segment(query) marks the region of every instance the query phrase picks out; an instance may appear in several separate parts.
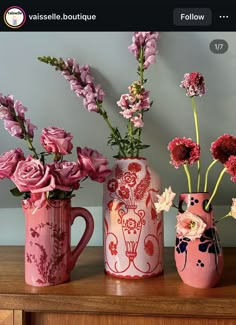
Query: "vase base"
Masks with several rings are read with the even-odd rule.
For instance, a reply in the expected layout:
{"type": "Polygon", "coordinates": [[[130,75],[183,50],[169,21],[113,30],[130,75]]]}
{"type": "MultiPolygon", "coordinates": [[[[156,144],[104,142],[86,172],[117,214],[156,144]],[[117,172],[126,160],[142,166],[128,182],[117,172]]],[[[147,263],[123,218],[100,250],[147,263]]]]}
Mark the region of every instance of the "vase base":
{"type": "Polygon", "coordinates": [[[64,284],[65,283],[70,282],[70,278],[67,279],[66,279],[56,282],[50,282],[42,283],[34,281],[33,283],[29,281],[28,282],[25,278],[25,283],[28,285],[35,287],[42,287],[55,286],[60,284],[64,284]]]}
{"type": "Polygon", "coordinates": [[[156,276],[161,275],[165,272],[162,270],[158,272],[153,273],[149,275],[145,274],[141,275],[129,275],[115,274],[110,272],[106,270],[104,270],[105,273],[110,276],[118,278],[127,279],[134,279],[139,280],[137,279],[151,278],[156,276]]]}
{"type": "Polygon", "coordinates": [[[189,281],[184,281],[182,278],[183,283],[191,287],[202,289],[213,288],[217,286],[219,282],[220,279],[218,278],[219,279],[215,279],[215,281],[200,283],[196,283],[189,281]]]}

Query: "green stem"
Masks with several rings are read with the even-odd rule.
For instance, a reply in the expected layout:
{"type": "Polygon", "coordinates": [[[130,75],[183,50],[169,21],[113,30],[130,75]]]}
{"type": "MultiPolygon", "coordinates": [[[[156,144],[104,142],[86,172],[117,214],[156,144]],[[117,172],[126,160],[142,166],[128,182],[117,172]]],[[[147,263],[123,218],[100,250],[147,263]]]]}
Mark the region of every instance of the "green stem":
{"type": "Polygon", "coordinates": [[[215,224],[219,222],[228,217],[231,217],[231,213],[230,215],[231,212],[230,212],[218,220],[215,221],[215,224]]]}
{"type": "Polygon", "coordinates": [[[144,83],[144,49],[145,48],[141,47],[139,55],[139,65],[140,81],[142,87],[144,83]]]}
{"type": "Polygon", "coordinates": [[[191,183],[191,179],[189,171],[187,164],[182,165],[184,166],[184,169],[187,177],[188,185],[188,190],[190,194],[192,191],[191,183]]]}
{"type": "Polygon", "coordinates": [[[34,153],[34,157],[35,159],[39,159],[38,155],[35,148],[34,147],[31,139],[27,136],[26,135],[26,139],[28,146],[28,148],[34,153]]]}
{"type": "MultiPolygon", "coordinates": [[[[192,104],[194,119],[196,135],[196,142],[199,146],[200,144],[199,127],[197,111],[197,109],[194,97],[192,97],[192,104]]],[[[198,160],[197,163],[197,192],[201,191],[200,190],[200,183],[201,179],[200,170],[200,160],[198,160]]]]}
{"type": "Polygon", "coordinates": [[[132,158],[134,155],[134,146],[133,141],[134,143],[134,137],[133,133],[134,129],[133,123],[129,120],[128,130],[129,134],[130,150],[131,148],[130,154],[132,158]]]}
{"type": "MultiPolygon", "coordinates": [[[[145,48],[141,47],[139,55],[139,66],[140,82],[141,86],[145,85],[144,84],[144,49],[145,48]]],[[[142,128],[139,128],[137,137],[138,141],[139,144],[140,142],[142,130],[142,128]]],[[[137,151],[136,156],[139,157],[139,153],[140,149],[137,149],[137,151]]],[[[142,114],[142,119],[143,117],[143,112],[142,114]]]]}
{"type": "MultiPolygon", "coordinates": [[[[121,138],[120,134],[117,134],[117,133],[111,124],[108,118],[106,111],[101,108],[101,105],[97,104],[99,111],[99,113],[103,118],[109,128],[114,136],[117,140],[121,140],[121,138]]],[[[126,157],[126,154],[121,144],[122,143],[118,141],[119,143],[119,149],[123,156],[124,157],[126,157]]]]}
{"type": "MultiPolygon", "coordinates": [[[[137,135],[138,141],[140,143],[141,136],[142,130],[142,128],[139,128],[138,133],[138,137],[137,135]]],[[[139,157],[139,153],[140,149],[138,148],[136,152],[136,157],[139,157]]]]}
{"type": "Polygon", "coordinates": [[[207,211],[213,199],[217,192],[219,185],[226,170],[226,168],[224,168],[221,172],[216,183],[215,187],[211,196],[206,206],[206,209],[207,211]]]}
{"type": "Polygon", "coordinates": [[[17,116],[15,116],[15,120],[20,124],[21,130],[22,128],[24,138],[23,138],[27,143],[29,150],[33,152],[34,154],[34,156],[33,156],[35,159],[39,159],[38,155],[35,148],[34,149],[33,143],[33,139],[29,136],[25,126],[25,122],[24,119],[21,118],[17,116]]]}
{"type": "Polygon", "coordinates": [[[205,177],[204,192],[207,192],[208,180],[208,175],[210,170],[216,163],[217,162],[218,162],[217,158],[216,160],[213,160],[211,164],[209,166],[206,171],[205,177]]]}

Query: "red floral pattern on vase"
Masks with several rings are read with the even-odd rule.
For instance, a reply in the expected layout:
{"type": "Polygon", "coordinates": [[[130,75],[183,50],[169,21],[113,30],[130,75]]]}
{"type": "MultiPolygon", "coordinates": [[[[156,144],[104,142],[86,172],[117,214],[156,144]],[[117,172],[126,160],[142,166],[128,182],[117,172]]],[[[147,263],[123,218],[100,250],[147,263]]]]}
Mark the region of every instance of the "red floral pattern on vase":
{"type": "Polygon", "coordinates": [[[145,251],[149,256],[153,256],[154,252],[154,245],[152,241],[151,240],[147,240],[147,242],[145,244],[145,251]]]}
{"type": "Polygon", "coordinates": [[[160,179],[157,173],[149,167],[145,158],[128,158],[126,159],[117,159],[111,174],[104,185],[103,203],[104,221],[104,245],[105,269],[107,273],[118,277],[133,278],[150,277],[159,274],[163,271],[163,226],[162,213],[157,214],[154,205],[156,201],[156,194],[160,192],[160,179]]]}
{"type": "MultiPolygon", "coordinates": [[[[34,263],[38,271],[39,277],[36,281],[39,284],[43,285],[47,283],[55,283],[57,271],[58,273],[65,265],[63,260],[65,255],[68,251],[63,251],[65,246],[65,238],[66,240],[65,232],[55,225],[51,223],[47,222],[45,223],[41,223],[37,225],[34,229],[30,227],[31,236],[33,237],[30,243],[31,246],[35,245],[38,248],[39,254],[26,253],[27,263],[34,263]],[[42,233],[48,230],[42,228],[47,228],[51,234],[50,236],[55,245],[51,256],[48,256],[46,249],[47,247],[33,240],[36,239],[38,240],[42,233]]],[[[65,271],[68,272],[68,270],[65,271]]]]}
{"type": "Polygon", "coordinates": [[[71,208],[71,200],[53,200],[45,201],[40,208],[35,206],[35,202],[32,199],[22,200],[22,206],[25,216],[25,283],[35,286],[47,286],[54,285],[68,281],[70,278],[70,274],[79,256],[87,244],[92,235],[94,227],[93,218],[89,211],[83,208],[71,208]],[[75,249],[71,250],[70,242],[71,238],[71,226],[76,217],[81,217],[85,220],[86,226],[83,234],[78,244],[75,249]]]}
{"type": "Polygon", "coordinates": [[[112,255],[116,255],[117,253],[117,244],[115,244],[112,240],[109,245],[109,249],[112,255]]]}

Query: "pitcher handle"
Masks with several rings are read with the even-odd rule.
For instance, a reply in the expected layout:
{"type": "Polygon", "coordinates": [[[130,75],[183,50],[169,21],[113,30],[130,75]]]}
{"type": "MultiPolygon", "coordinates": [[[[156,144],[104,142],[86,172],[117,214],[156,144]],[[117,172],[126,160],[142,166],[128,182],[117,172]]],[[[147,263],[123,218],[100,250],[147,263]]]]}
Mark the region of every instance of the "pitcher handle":
{"type": "Polygon", "coordinates": [[[72,270],[73,269],[78,258],[89,241],[93,233],[94,229],[94,222],[93,218],[91,214],[87,209],[80,207],[75,207],[71,208],[71,225],[72,225],[76,217],[82,217],[85,221],[85,229],[83,234],[79,242],[76,247],[72,250],[72,254],[70,264],[70,270],[72,270]]]}

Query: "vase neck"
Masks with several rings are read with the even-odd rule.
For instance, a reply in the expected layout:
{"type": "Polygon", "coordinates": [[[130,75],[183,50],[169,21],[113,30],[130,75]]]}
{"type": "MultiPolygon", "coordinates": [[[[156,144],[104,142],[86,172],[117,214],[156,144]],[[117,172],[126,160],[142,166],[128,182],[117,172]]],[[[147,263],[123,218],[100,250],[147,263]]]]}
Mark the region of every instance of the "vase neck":
{"type": "Polygon", "coordinates": [[[179,200],[184,200],[187,204],[191,204],[194,200],[209,200],[211,195],[210,194],[209,192],[193,192],[191,193],[187,192],[185,193],[181,193],[179,196],[179,200]]]}
{"type": "Polygon", "coordinates": [[[135,172],[135,171],[137,172],[146,167],[147,165],[147,160],[144,158],[120,158],[116,160],[116,165],[122,168],[128,168],[128,170],[135,172]]]}
{"type": "Polygon", "coordinates": [[[212,227],[214,222],[213,218],[214,218],[212,206],[210,205],[209,209],[206,209],[206,206],[210,198],[210,193],[208,192],[196,192],[194,193],[181,193],[179,196],[179,205],[178,209],[180,213],[189,212],[201,217],[208,227],[212,227]]]}

